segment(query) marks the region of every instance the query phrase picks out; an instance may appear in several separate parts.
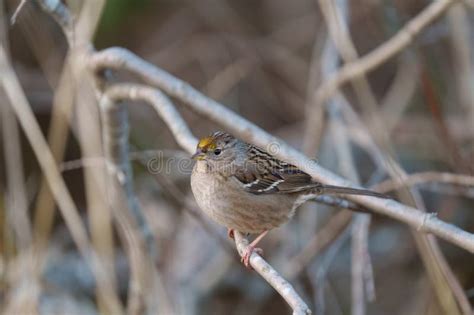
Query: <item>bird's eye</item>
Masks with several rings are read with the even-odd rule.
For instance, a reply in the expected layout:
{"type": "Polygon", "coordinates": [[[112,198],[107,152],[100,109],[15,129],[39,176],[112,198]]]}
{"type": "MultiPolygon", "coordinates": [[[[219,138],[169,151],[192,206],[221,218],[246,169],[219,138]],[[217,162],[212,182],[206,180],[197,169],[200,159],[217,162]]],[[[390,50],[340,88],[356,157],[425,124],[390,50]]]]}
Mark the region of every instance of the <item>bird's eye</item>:
{"type": "Polygon", "coordinates": [[[221,149],[215,149],[214,151],[214,155],[219,155],[221,153],[221,149]]]}

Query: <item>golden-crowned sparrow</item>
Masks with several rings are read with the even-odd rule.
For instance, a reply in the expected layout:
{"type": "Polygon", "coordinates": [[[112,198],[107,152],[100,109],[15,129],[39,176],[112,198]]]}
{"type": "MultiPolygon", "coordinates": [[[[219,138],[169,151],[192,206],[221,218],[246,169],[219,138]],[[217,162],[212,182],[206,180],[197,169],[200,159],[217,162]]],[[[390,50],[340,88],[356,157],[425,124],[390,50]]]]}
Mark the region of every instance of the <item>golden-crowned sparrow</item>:
{"type": "Polygon", "coordinates": [[[199,140],[193,159],[197,160],[191,175],[191,187],[196,200],[201,209],[216,222],[227,227],[230,237],[235,230],[245,233],[260,234],[249,246],[241,259],[248,268],[251,251],[262,251],[254,247],[268,231],[288,221],[294,215],[296,207],[320,194],[350,194],[365,195],[385,198],[385,196],[372,191],[345,187],[326,185],[313,180],[311,176],[294,166],[276,158],[261,148],[242,141],[225,132],[218,131],[209,136],[199,140]]]}

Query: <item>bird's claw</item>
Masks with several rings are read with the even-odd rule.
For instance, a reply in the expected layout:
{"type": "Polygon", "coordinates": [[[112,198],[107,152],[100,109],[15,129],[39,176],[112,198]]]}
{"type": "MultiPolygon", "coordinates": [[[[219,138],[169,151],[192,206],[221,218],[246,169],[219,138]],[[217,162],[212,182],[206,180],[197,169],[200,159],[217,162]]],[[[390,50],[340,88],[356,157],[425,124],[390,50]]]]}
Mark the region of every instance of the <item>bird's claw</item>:
{"type": "Polygon", "coordinates": [[[261,248],[257,248],[251,245],[248,245],[244,253],[241,258],[241,262],[244,264],[247,269],[252,270],[253,270],[252,266],[250,264],[250,258],[253,252],[258,253],[256,254],[261,255],[263,254],[263,250],[261,248]]]}

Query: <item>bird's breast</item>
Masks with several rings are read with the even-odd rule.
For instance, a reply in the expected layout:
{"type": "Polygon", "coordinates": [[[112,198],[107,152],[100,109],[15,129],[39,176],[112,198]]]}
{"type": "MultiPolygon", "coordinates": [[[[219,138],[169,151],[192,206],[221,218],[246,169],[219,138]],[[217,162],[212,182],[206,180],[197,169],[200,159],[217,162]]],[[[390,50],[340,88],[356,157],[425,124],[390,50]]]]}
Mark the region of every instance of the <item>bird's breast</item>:
{"type": "Polygon", "coordinates": [[[218,223],[232,229],[235,229],[245,233],[259,233],[276,227],[284,223],[290,219],[294,211],[293,205],[296,198],[290,195],[269,194],[257,195],[246,192],[241,184],[235,178],[231,177],[227,178],[218,174],[210,173],[205,166],[201,166],[197,163],[191,177],[191,187],[196,200],[200,208],[210,217],[218,223]]]}

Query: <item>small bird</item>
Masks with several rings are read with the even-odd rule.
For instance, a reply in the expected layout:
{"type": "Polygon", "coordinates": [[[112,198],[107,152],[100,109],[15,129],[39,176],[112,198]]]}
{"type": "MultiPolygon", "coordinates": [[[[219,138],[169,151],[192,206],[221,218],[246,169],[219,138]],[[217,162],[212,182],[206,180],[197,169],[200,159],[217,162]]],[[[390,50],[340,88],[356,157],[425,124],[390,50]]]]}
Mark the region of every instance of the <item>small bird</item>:
{"type": "Polygon", "coordinates": [[[242,257],[242,261],[247,268],[251,268],[249,262],[252,252],[262,253],[261,249],[255,247],[270,230],[279,226],[291,219],[297,207],[318,195],[325,194],[347,194],[364,195],[382,198],[387,196],[368,190],[328,185],[315,181],[312,177],[295,166],[278,159],[261,148],[240,140],[229,134],[221,131],[217,131],[199,140],[195,154],[191,157],[196,160],[191,176],[191,187],[195,198],[200,208],[211,218],[228,229],[228,236],[233,237],[233,230],[258,235],[248,247],[242,257]]]}

